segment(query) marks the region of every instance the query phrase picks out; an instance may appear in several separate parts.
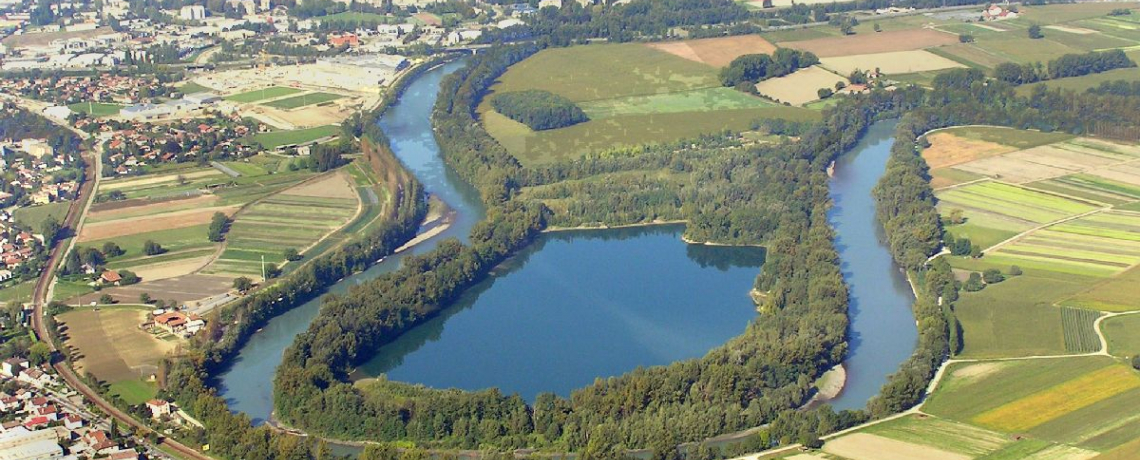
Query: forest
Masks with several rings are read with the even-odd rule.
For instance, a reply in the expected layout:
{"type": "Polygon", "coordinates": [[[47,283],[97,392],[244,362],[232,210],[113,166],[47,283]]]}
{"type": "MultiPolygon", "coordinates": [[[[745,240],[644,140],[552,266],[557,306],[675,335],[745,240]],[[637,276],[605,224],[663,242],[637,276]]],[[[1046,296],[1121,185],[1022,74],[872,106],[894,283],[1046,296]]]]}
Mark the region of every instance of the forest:
{"type": "Polygon", "coordinates": [[[534,130],[543,130],[561,128],[588,121],[588,118],[582,109],[566,98],[544,90],[527,90],[506,93],[497,95],[491,99],[491,104],[494,109],[501,114],[526,125],[534,130]]]}
{"type": "Polygon", "coordinates": [[[770,56],[766,54],[751,54],[738,57],[720,71],[719,77],[723,86],[730,87],[740,87],[751,89],[753,85],[767,79],[787,75],[801,68],[805,68],[819,63],[819,59],[813,53],[786,48],[779,48],[770,56]]]}

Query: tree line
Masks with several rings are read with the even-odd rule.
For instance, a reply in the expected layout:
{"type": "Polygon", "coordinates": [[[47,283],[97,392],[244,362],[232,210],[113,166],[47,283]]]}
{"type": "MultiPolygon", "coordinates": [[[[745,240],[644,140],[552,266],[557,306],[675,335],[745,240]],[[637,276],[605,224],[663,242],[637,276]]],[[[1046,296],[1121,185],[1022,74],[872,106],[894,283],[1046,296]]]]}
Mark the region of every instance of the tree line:
{"type": "Polygon", "coordinates": [[[719,76],[722,85],[728,87],[743,87],[750,92],[753,85],[766,79],[780,77],[791,73],[799,69],[811,66],[819,63],[819,59],[813,53],[786,48],[779,48],[772,55],[762,54],[750,54],[737,57],[726,67],[721,70],[719,76]]]}
{"type": "Polygon", "coordinates": [[[1012,84],[1021,84],[1032,83],[1045,80],[1079,76],[1104,72],[1115,69],[1137,67],[1136,63],[1127,56],[1121,49],[1105,51],[1094,51],[1083,54],[1067,54],[1043,64],[1039,62],[1020,64],[1008,62],[997,65],[993,71],[994,78],[1012,84]]]}

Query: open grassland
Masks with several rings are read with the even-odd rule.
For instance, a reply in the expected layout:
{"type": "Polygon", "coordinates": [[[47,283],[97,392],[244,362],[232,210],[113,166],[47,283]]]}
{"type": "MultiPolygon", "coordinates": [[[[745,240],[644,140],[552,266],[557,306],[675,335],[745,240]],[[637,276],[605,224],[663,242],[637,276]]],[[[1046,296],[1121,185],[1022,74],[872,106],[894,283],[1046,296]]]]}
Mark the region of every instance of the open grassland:
{"type": "Polygon", "coordinates": [[[821,66],[842,75],[847,75],[857,70],[873,70],[877,69],[886,74],[905,74],[966,67],[965,65],[923,50],[911,50],[907,51],[897,51],[867,54],[860,54],[821,58],[821,66]]]}
{"type": "Polygon", "coordinates": [[[156,384],[142,379],[137,379],[133,380],[122,380],[109,384],[109,393],[121,399],[129,405],[140,405],[156,397],[158,389],[156,384]]]}
{"type": "Polygon", "coordinates": [[[1073,353],[1089,353],[1099,351],[1101,345],[1093,324],[1101,313],[1090,310],[1062,307],[1061,312],[1065,345],[1066,350],[1073,353]]]}
{"type": "Polygon", "coordinates": [[[1061,23],[1096,17],[1105,17],[1112,9],[1125,8],[1133,9],[1140,7],[1140,3],[1134,2],[1112,2],[1110,3],[1064,4],[1041,6],[1026,6],[1021,9],[1021,17],[1018,21],[1045,25],[1061,23]]]}
{"type": "Polygon", "coordinates": [[[234,102],[243,103],[250,103],[273,98],[283,97],[301,92],[301,89],[277,86],[272,86],[264,88],[225,96],[224,99],[234,102]]]}
{"type": "Polygon", "coordinates": [[[785,102],[799,106],[819,99],[818,90],[822,88],[834,89],[837,82],[848,83],[847,79],[826,70],[818,66],[811,66],[782,77],[767,79],[757,84],[756,89],[761,94],[779,102],[785,102]]]}
{"type": "Polygon", "coordinates": [[[741,55],[752,54],[771,54],[777,48],[759,35],[741,35],[737,36],[655,43],[645,45],[654,49],[672,54],[679,57],[718,68],[727,66],[730,62],[741,55]]]}
{"type": "Polygon", "coordinates": [[[976,458],[999,450],[1012,441],[1005,435],[966,424],[936,417],[912,415],[876,425],[860,431],[905,442],[927,446],[976,458]]]}
{"type": "Polygon", "coordinates": [[[294,249],[301,253],[330,233],[346,224],[357,213],[358,203],[356,194],[344,173],[337,172],[263,199],[244,209],[236,216],[226,237],[226,248],[216,261],[202,273],[261,276],[261,261],[279,265],[285,261],[283,253],[287,249],[294,249]]]}
{"type": "Polygon", "coordinates": [[[1111,365],[1034,392],[976,415],[970,419],[979,425],[1006,432],[1023,432],[1070,413],[1125,392],[1140,387],[1140,378],[1134,370],[1122,365],[1111,365]]]}
{"type": "Polygon", "coordinates": [[[1109,353],[1115,356],[1127,358],[1140,355],[1140,335],[1136,332],[1140,330],[1140,315],[1125,315],[1106,319],[1102,323],[1102,330],[1106,336],[1109,353]]]}
{"type": "Polygon", "coordinates": [[[1092,286],[1086,290],[1066,299],[1061,303],[1065,305],[1102,311],[1110,311],[1115,312],[1140,310],[1140,295],[1138,295],[1137,288],[1140,284],[1140,268],[1133,268],[1114,277],[1102,281],[1092,286]]]}
{"type": "MultiPolygon", "coordinates": [[[[968,358],[989,358],[1011,356],[1028,356],[1066,353],[1061,309],[1053,306],[1056,301],[1084,290],[1095,278],[1060,273],[1024,266],[1024,274],[987,287],[982,291],[964,294],[955,304],[957,315],[962,327],[964,344],[961,355],[968,358]]],[[[1007,271],[1010,265],[994,265],[983,259],[970,269],[979,271],[984,267],[998,268],[1007,271]]],[[[954,260],[956,266],[962,262],[954,260]]]]}
{"type": "Polygon", "coordinates": [[[959,43],[955,35],[929,29],[911,29],[905,30],[822,38],[799,41],[791,41],[780,43],[783,47],[812,52],[821,58],[825,58],[920,50],[924,48],[959,43]]]}
{"type": "MultiPolygon", "coordinates": [[[[960,421],[969,421],[981,415],[1040,393],[1044,393],[1058,386],[1101,370],[1120,367],[1110,357],[1075,357],[1073,358],[977,363],[956,363],[949,366],[936,392],[932,394],[923,406],[923,411],[938,416],[960,421]]],[[[1110,371],[1114,376],[1117,371],[1110,371]]]]}
{"type": "Polygon", "coordinates": [[[279,99],[264,103],[263,105],[285,110],[298,108],[311,105],[319,104],[343,98],[344,96],[338,94],[318,92],[306,93],[300,95],[279,99]]]}
{"type": "Polygon", "coordinates": [[[73,112],[87,114],[94,117],[102,117],[118,115],[123,106],[119,104],[107,103],[92,103],[82,102],[69,105],[68,108],[73,112]]]}
{"type": "Polygon", "coordinates": [[[533,89],[550,91],[577,102],[633,96],[659,94],[721,86],[714,68],[638,44],[617,44],[613,45],[595,45],[546,49],[511,67],[490,90],[495,93],[501,93],[533,89]]]}
{"type": "Polygon", "coordinates": [[[653,114],[710,111],[771,107],[773,103],[731,88],[717,87],[664,94],[644,96],[635,96],[586,102],[579,105],[591,120],[595,120],[624,115],[653,114]]]}
{"type": "Polygon", "coordinates": [[[63,222],[72,202],[66,202],[59,202],[40,205],[17,208],[13,213],[16,222],[27,227],[32,229],[37,232],[42,228],[42,222],[49,217],[52,217],[59,222],[63,222]]]}
{"type": "MultiPolygon", "coordinates": [[[[928,49],[929,52],[973,68],[984,69],[992,68],[1007,61],[1006,59],[982,49],[974,43],[958,43],[960,44],[951,45],[928,49]]],[[[977,32],[971,31],[966,34],[974,34],[977,32]]],[[[892,76],[893,79],[899,76],[892,76]]],[[[975,23],[975,27],[979,26],[975,23]]]]}
{"type": "Polygon", "coordinates": [[[283,146],[298,145],[317,141],[323,138],[335,136],[340,133],[339,127],[331,125],[324,125],[311,128],[283,131],[278,131],[256,134],[247,138],[250,141],[258,144],[267,149],[275,149],[283,146]]]}
{"type": "Polygon", "coordinates": [[[489,133],[526,166],[571,159],[588,152],[604,150],[617,147],[670,142],[725,130],[742,131],[750,129],[755,120],[767,118],[779,118],[795,120],[817,120],[820,114],[814,110],[792,107],[775,106],[750,109],[723,110],[711,112],[687,112],[617,116],[578,124],[565,128],[535,132],[523,125],[493,111],[485,112],[483,121],[489,133]]]}
{"type": "Polygon", "coordinates": [[[159,360],[176,349],[178,342],[161,340],[138,327],[145,319],[148,310],[125,307],[95,309],[78,309],[58,316],[65,329],[65,345],[77,349],[76,370],[81,375],[90,372],[100,379],[112,383],[129,380],[134,380],[151,375],[157,371],[159,360]]]}

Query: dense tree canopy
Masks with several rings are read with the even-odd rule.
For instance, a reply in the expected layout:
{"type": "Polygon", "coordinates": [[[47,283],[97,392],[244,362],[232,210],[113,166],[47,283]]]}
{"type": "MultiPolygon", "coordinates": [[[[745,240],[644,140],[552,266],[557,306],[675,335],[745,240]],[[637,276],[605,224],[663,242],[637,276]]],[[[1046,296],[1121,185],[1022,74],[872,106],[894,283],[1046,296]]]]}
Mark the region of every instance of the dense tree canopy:
{"type": "Polygon", "coordinates": [[[534,130],[545,130],[565,127],[587,121],[588,118],[582,109],[566,98],[544,90],[527,90],[500,94],[491,99],[491,104],[494,109],[501,114],[526,125],[534,130]]]}

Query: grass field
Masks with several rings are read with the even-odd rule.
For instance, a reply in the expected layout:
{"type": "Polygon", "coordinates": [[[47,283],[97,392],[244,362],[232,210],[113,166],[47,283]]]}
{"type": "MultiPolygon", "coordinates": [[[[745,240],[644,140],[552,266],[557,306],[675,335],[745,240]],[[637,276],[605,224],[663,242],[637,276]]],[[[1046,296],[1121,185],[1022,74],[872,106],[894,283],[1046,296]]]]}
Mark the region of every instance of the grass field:
{"type": "Polygon", "coordinates": [[[1097,208],[1092,205],[1003,183],[984,181],[937,192],[939,208],[943,215],[948,215],[952,210],[961,209],[967,220],[965,224],[946,227],[957,238],[966,237],[985,247],[1026,230],[1067,217],[1081,214],[1097,208]]]}
{"type": "Polygon", "coordinates": [[[1105,72],[1075,77],[1063,78],[1035,84],[1018,86],[1017,90],[1018,94],[1024,96],[1032,93],[1035,87],[1044,85],[1051,89],[1056,88],[1060,88],[1082,92],[1086,91],[1087,89],[1096,87],[1103,82],[1119,80],[1132,81],[1140,81],[1140,68],[1125,68],[1112,70],[1105,72]]]}
{"type": "Polygon", "coordinates": [[[110,394],[117,396],[130,405],[138,405],[155,398],[158,390],[157,385],[140,379],[133,380],[122,380],[110,384],[110,394]]]}
{"type": "Polygon", "coordinates": [[[906,74],[918,72],[936,71],[955,68],[962,68],[966,66],[955,61],[923,50],[912,50],[908,51],[897,51],[869,54],[847,55],[821,58],[821,66],[841,75],[847,75],[857,70],[872,70],[877,69],[886,74],[906,74]]]}
{"type": "Polygon", "coordinates": [[[195,93],[212,91],[215,89],[190,81],[188,81],[176,87],[178,90],[184,94],[191,94],[195,93]]]}
{"type": "Polygon", "coordinates": [[[1140,330],[1140,315],[1125,315],[1106,319],[1101,323],[1102,331],[1105,335],[1108,343],[1108,350],[1111,355],[1125,358],[1140,355],[1140,334],[1135,333],[1140,330]]]}
{"type": "Polygon", "coordinates": [[[1055,271],[1092,276],[1112,276],[1140,263],[1140,215],[1109,212],[1101,212],[1047,227],[985,256],[998,263],[1026,266],[1041,265],[1055,271]]]}
{"type": "Polygon", "coordinates": [[[1007,432],[1023,432],[1121,393],[1140,387],[1140,378],[1135,371],[1122,365],[1111,365],[1037,391],[974,416],[972,420],[980,425],[1007,432]]]}
{"type": "Polygon", "coordinates": [[[327,102],[343,98],[344,96],[332,93],[317,92],[313,93],[306,93],[299,95],[271,101],[263,104],[264,105],[281,109],[293,109],[327,102]]]}
{"type": "Polygon", "coordinates": [[[250,103],[273,98],[281,97],[294,94],[301,92],[301,89],[277,86],[273,86],[225,96],[224,99],[234,102],[243,103],[250,103]]]}
{"type": "Polygon", "coordinates": [[[1133,268],[1114,277],[1104,280],[1061,302],[1065,305],[1102,311],[1129,311],[1140,310],[1140,298],[1137,294],[1136,287],[1140,285],[1140,268],[1133,268]]]}
{"type": "Polygon", "coordinates": [[[90,103],[82,102],[69,105],[68,107],[74,112],[87,114],[96,117],[101,117],[118,115],[123,106],[119,104],[107,103],[90,103]]]}
{"type": "Polygon", "coordinates": [[[1012,441],[1002,434],[955,421],[933,417],[908,416],[876,425],[861,431],[901,441],[930,446],[938,449],[975,457],[979,457],[999,450],[1012,441]]]}
{"type": "Polygon", "coordinates": [[[264,133],[260,133],[247,138],[249,141],[257,143],[268,149],[273,149],[287,145],[297,145],[305,143],[312,142],[325,137],[334,136],[340,133],[339,127],[331,125],[310,128],[286,131],[279,131],[264,133]]]}
{"type": "Polygon", "coordinates": [[[37,232],[41,229],[42,222],[50,216],[55,218],[59,222],[63,222],[72,202],[57,202],[43,205],[24,207],[16,209],[13,214],[16,222],[26,226],[37,232]]]}
{"type": "Polygon", "coordinates": [[[730,88],[718,87],[646,96],[633,96],[587,102],[579,104],[591,120],[607,118],[624,115],[651,114],[728,110],[767,107],[775,105],[771,102],[730,88]]]}

